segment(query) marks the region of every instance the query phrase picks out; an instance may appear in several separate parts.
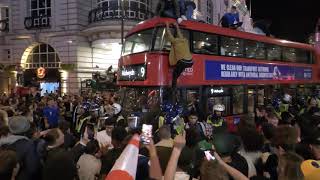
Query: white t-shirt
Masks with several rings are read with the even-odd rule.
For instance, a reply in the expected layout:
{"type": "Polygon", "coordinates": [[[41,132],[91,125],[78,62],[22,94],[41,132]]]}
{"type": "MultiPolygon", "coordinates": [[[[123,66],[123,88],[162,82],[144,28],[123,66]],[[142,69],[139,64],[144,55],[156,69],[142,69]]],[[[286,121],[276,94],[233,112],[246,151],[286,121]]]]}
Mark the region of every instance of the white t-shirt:
{"type": "Polygon", "coordinates": [[[112,149],[113,147],[111,143],[111,137],[107,134],[105,130],[98,132],[96,138],[99,143],[99,144],[104,145],[104,146],[109,145],[109,149],[112,149]]]}
{"type": "Polygon", "coordinates": [[[83,154],[80,158],[78,162],[77,161],[78,171],[79,179],[82,180],[94,180],[96,179],[96,175],[99,175],[101,168],[101,161],[92,155],[87,154],[83,154]]]}
{"type": "MultiPolygon", "coordinates": [[[[189,180],[190,178],[189,174],[188,174],[185,172],[177,172],[176,171],[174,180],[189,180]]],[[[191,180],[199,180],[195,178],[194,178],[191,180]]]]}

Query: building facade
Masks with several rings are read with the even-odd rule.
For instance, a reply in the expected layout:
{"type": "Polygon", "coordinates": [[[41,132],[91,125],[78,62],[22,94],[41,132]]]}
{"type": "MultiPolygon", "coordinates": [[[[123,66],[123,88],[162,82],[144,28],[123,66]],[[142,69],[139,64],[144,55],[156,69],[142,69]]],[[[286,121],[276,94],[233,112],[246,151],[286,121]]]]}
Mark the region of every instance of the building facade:
{"type": "MultiPolygon", "coordinates": [[[[7,92],[19,85],[31,85],[35,83],[39,83],[43,85],[48,84],[59,87],[63,93],[79,93],[82,80],[92,78],[92,73],[99,71],[105,71],[108,67],[112,66],[116,69],[119,56],[120,58],[121,45],[123,37],[133,26],[139,22],[152,17],[156,7],[158,0],[0,0],[0,92],[7,92]]],[[[195,0],[197,8],[194,14],[195,18],[209,23],[218,24],[219,20],[227,9],[228,5],[225,0],[195,0]]]]}

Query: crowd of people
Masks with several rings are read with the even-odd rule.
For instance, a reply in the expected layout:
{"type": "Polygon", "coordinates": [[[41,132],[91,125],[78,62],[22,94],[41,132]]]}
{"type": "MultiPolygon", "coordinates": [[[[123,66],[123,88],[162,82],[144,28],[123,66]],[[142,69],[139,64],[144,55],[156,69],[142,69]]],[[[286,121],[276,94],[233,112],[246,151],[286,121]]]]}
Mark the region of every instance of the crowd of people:
{"type": "Polygon", "coordinates": [[[198,106],[196,101],[192,102],[185,110],[171,121],[167,120],[166,112],[159,112],[160,115],[148,120],[142,120],[136,115],[124,115],[118,95],[113,93],[89,94],[77,96],[51,94],[41,97],[36,91],[24,96],[14,95],[1,97],[0,118],[0,180],[7,180],[71,180],[75,179],[86,180],[105,179],[112,169],[115,163],[131,139],[136,134],[141,134],[142,123],[153,124],[152,136],[146,144],[140,142],[136,174],[135,179],[140,180],[148,179],[183,180],[196,179],[200,180],[229,179],[241,180],[248,179],[293,180],[316,180],[320,178],[320,100],[316,97],[293,98],[288,94],[274,100],[272,104],[256,107],[255,119],[244,115],[237,126],[236,130],[230,130],[227,122],[223,115],[225,108],[223,104],[216,104],[213,108],[213,113],[205,115],[198,106]]]}

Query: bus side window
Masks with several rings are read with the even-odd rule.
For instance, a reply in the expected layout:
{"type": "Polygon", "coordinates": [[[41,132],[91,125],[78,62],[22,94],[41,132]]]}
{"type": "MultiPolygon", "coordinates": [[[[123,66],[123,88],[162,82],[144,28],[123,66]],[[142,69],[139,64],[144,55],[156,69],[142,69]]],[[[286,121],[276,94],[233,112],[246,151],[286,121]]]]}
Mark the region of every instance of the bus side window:
{"type": "Polygon", "coordinates": [[[198,32],[193,32],[193,49],[194,53],[203,54],[218,55],[218,36],[216,35],[206,33],[198,32]]]}
{"type": "Polygon", "coordinates": [[[246,50],[246,57],[248,58],[265,59],[266,59],[265,46],[265,44],[263,43],[249,40],[245,40],[246,44],[245,48],[246,50]]]}
{"type": "Polygon", "coordinates": [[[270,60],[281,60],[281,47],[274,45],[269,45],[267,48],[267,59],[270,60]]]}
{"type": "Polygon", "coordinates": [[[244,48],[243,41],[242,39],[230,37],[226,37],[222,36],[221,39],[221,50],[220,54],[222,55],[236,57],[243,57],[244,48]]]}
{"type": "Polygon", "coordinates": [[[284,61],[295,62],[297,62],[296,53],[296,49],[294,48],[283,47],[283,53],[282,51],[283,59],[284,61]]]}

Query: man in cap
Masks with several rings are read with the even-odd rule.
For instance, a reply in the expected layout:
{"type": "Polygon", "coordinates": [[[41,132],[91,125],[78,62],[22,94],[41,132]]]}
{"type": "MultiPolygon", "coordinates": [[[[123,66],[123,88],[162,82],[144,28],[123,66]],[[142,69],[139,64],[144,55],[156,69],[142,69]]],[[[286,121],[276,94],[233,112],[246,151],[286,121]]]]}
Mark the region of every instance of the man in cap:
{"type": "Polygon", "coordinates": [[[226,132],[227,130],[227,124],[225,120],[223,119],[222,114],[225,110],[225,106],[222,104],[217,104],[213,106],[213,114],[209,115],[207,119],[207,123],[211,125],[213,130],[213,134],[222,133],[226,132]]]}
{"type": "Polygon", "coordinates": [[[313,156],[313,159],[318,160],[320,160],[320,134],[319,129],[316,133],[315,131],[314,134],[307,138],[305,140],[306,143],[310,145],[309,146],[311,152],[313,156]]]}
{"type": "Polygon", "coordinates": [[[15,116],[9,119],[8,125],[10,132],[7,136],[1,137],[0,142],[0,147],[14,150],[17,154],[18,162],[21,165],[20,170],[16,178],[17,180],[24,179],[36,179],[39,172],[40,162],[38,157],[36,151],[33,141],[28,138],[27,136],[30,130],[30,122],[26,117],[22,116],[15,116]]]}
{"type": "Polygon", "coordinates": [[[237,154],[237,150],[241,143],[239,139],[234,135],[226,133],[222,133],[214,135],[213,142],[215,149],[215,150],[221,157],[224,162],[241,172],[243,175],[248,176],[248,170],[249,172],[248,164],[245,158],[238,153],[237,154]]]}

